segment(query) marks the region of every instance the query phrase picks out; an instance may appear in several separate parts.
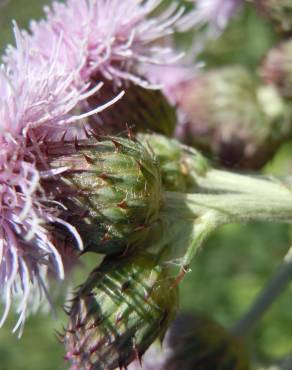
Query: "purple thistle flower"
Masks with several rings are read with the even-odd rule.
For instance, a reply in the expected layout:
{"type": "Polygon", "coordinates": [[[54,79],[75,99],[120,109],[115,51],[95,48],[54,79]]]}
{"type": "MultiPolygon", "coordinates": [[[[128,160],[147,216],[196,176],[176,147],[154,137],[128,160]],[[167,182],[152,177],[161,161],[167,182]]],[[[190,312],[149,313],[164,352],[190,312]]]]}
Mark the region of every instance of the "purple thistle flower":
{"type": "Polygon", "coordinates": [[[48,231],[45,226],[45,222],[53,222],[58,221],[57,215],[45,204],[39,184],[39,173],[35,168],[34,163],[24,159],[24,153],[17,142],[2,142],[0,152],[0,213],[1,217],[0,230],[0,287],[5,305],[0,324],[3,325],[15,296],[21,296],[17,308],[19,319],[14,329],[22,328],[27,313],[31,290],[37,285],[42,292],[46,294],[46,274],[48,269],[52,269],[60,279],[64,279],[64,271],[61,256],[52,242],[48,231]]]}
{"type": "Polygon", "coordinates": [[[184,64],[175,64],[168,66],[150,66],[146,72],[149,81],[153,84],[161,85],[161,89],[171,104],[176,105],[179,100],[185,84],[192,80],[198,73],[200,66],[199,64],[192,65],[189,63],[184,64]]]}
{"type": "MultiPolygon", "coordinates": [[[[162,0],[150,0],[146,1],[138,0],[68,0],[66,4],[55,2],[51,8],[45,7],[47,19],[31,23],[31,34],[24,34],[34,53],[33,59],[50,60],[51,52],[55,45],[60,44],[60,52],[58,56],[58,61],[66,71],[79,71],[79,77],[75,82],[82,85],[94,77],[112,80],[116,86],[120,86],[123,80],[129,80],[142,86],[148,86],[147,81],[140,76],[139,66],[147,64],[169,64],[176,60],[181,55],[175,55],[171,49],[162,40],[173,33],[176,24],[182,16],[184,9],[175,5],[170,6],[165,10],[156,16],[152,16],[153,11],[161,4],[162,0]]],[[[8,62],[13,57],[14,51],[10,49],[6,58],[8,62]]]]}
{"type": "Polygon", "coordinates": [[[14,25],[16,48],[8,48],[4,63],[0,71],[0,228],[0,284],[4,309],[0,324],[4,323],[12,304],[16,303],[19,319],[13,330],[22,329],[32,301],[37,306],[48,293],[47,274],[51,273],[61,279],[64,279],[64,249],[50,224],[60,223],[74,235],[80,248],[82,248],[82,242],[73,227],[58,217],[61,205],[57,205],[54,199],[47,199],[47,194],[40,184],[42,177],[53,176],[62,172],[62,168],[51,171],[45,162],[42,150],[46,141],[60,141],[66,134],[66,140],[84,137],[87,133],[87,118],[112,104],[121,97],[122,93],[112,100],[89,111],[82,109],[88,107],[86,100],[101,88],[100,79],[111,80],[115,86],[119,86],[125,79],[144,86],[149,86],[148,82],[140,77],[139,69],[141,65],[170,63],[175,60],[172,50],[162,44],[154,45],[158,41],[173,32],[173,27],[184,11],[172,6],[155,18],[150,17],[151,13],[161,4],[161,0],[129,0],[121,2],[120,0],[68,0],[67,4],[54,3],[52,9],[46,8],[47,20],[31,24],[31,34],[22,32],[14,25]],[[36,165],[39,161],[46,170],[40,172],[36,165]],[[34,298],[35,289],[39,291],[39,296],[34,298]]]}
{"type": "MultiPolygon", "coordinates": [[[[80,249],[82,248],[82,242],[74,227],[58,217],[60,206],[53,200],[47,199],[47,195],[40,185],[41,179],[62,172],[63,169],[50,170],[44,161],[39,144],[48,138],[53,139],[52,132],[58,134],[73,127],[88,116],[103,108],[99,107],[90,112],[80,115],[72,113],[78,103],[96,91],[96,89],[88,91],[88,84],[78,89],[74,83],[77,72],[67,73],[57,61],[60,53],[60,44],[53,49],[48,62],[37,58],[31,58],[32,51],[27,43],[27,39],[23,37],[15,25],[16,48],[13,59],[9,65],[2,65],[0,72],[0,225],[0,281],[1,297],[4,303],[4,309],[0,322],[0,327],[6,319],[12,304],[16,304],[19,318],[13,330],[22,329],[32,303],[34,307],[38,306],[44,297],[48,297],[48,288],[47,275],[50,273],[60,279],[64,279],[64,265],[67,257],[63,244],[54,233],[51,224],[58,223],[64,226],[75,238],[80,249]],[[35,164],[41,160],[46,170],[40,173],[35,164]],[[35,294],[36,289],[40,294],[35,294]]],[[[68,256],[72,261],[72,252],[68,256]]]]}
{"type": "Polygon", "coordinates": [[[14,28],[16,47],[13,51],[13,58],[9,58],[8,62],[0,77],[3,82],[0,87],[5,90],[5,95],[0,98],[3,102],[0,113],[1,125],[13,135],[21,133],[25,136],[36,135],[38,140],[46,136],[46,140],[58,140],[68,130],[67,139],[83,138],[86,124],[86,118],[101,111],[121,97],[123,93],[108,102],[93,109],[83,114],[78,114],[77,106],[101,88],[102,84],[98,84],[93,88],[89,90],[89,83],[76,86],[75,82],[79,76],[77,69],[68,70],[60,61],[62,53],[62,38],[57,39],[46,59],[39,58],[39,53],[34,49],[28,38],[21,34],[18,28],[15,24],[14,28]]]}
{"type": "Polygon", "coordinates": [[[230,20],[235,14],[243,2],[243,0],[196,0],[196,8],[187,15],[186,15],[181,24],[180,30],[186,30],[192,27],[200,27],[208,24],[208,32],[210,37],[217,37],[225,29],[228,24],[230,20]]]}

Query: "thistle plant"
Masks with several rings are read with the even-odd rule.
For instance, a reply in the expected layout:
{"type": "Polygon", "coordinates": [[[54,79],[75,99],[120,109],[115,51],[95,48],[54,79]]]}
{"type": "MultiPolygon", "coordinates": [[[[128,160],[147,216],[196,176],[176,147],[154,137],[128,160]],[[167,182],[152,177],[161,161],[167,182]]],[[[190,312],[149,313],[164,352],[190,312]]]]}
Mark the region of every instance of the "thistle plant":
{"type": "MultiPolygon", "coordinates": [[[[183,55],[173,47],[175,32],[208,24],[207,37],[218,37],[242,3],[238,0],[218,1],[198,1],[195,9],[188,14],[177,4],[165,6],[162,0],[69,0],[46,8],[46,20],[31,23],[29,31],[20,30],[14,23],[16,46],[7,48],[0,71],[0,279],[1,295],[4,305],[0,326],[4,323],[13,304],[20,316],[13,330],[22,329],[26,318],[32,309],[43,304],[44,296],[51,303],[49,288],[51,276],[63,280],[67,274],[66,266],[78,265],[79,253],[91,252],[93,261],[99,253],[107,256],[74,293],[68,308],[69,322],[62,337],[72,369],[105,369],[126,368],[135,358],[139,361],[152,342],[163,337],[177,310],[177,286],[189,270],[190,263],[207,238],[223,224],[263,221],[292,223],[292,195],[289,181],[255,175],[239,174],[215,168],[195,147],[220,157],[221,162],[253,169],[261,167],[289,135],[291,122],[285,123],[286,106],[280,95],[282,85],[289,92],[289,81],[272,81],[276,88],[256,84],[254,79],[242,66],[198,73],[196,66],[175,64],[183,55]],[[151,74],[155,69],[173,77],[171,84],[163,86],[156,85],[164,79],[151,74]],[[184,144],[171,137],[174,133],[184,144]]],[[[192,333],[200,353],[203,347],[205,361],[201,366],[215,369],[216,364],[239,370],[246,369],[240,345],[221,328],[203,319],[192,333]],[[216,341],[205,333],[205,329],[216,334],[216,341]]],[[[166,368],[187,366],[187,361],[180,362],[180,354],[176,353],[167,363],[166,368]]],[[[179,352],[185,353],[185,342],[180,338],[179,352]]],[[[289,27],[281,14],[281,25],[286,31],[289,27]]],[[[284,61],[279,70],[286,73],[284,61]]],[[[194,362],[199,369],[200,358],[194,362]]]]}
{"type": "MultiPolygon", "coordinates": [[[[124,94],[116,91],[122,80],[129,81],[145,86],[149,84],[139,71],[140,64],[171,62],[173,50],[162,45],[155,47],[155,40],[173,33],[176,21],[182,16],[183,9],[171,8],[157,18],[150,19],[150,15],[159,5],[160,1],[150,1],[146,3],[138,1],[76,1],[72,0],[65,3],[54,3],[52,8],[46,8],[47,20],[31,23],[30,32],[21,30],[14,24],[16,46],[7,48],[0,74],[1,101],[0,108],[1,188],[1,257],[0,264],[1,274],[2,298],[5,303],[1,324],[5,321],[11,306],[17,295],[22,295],[18,304],[19,320],[15,328],[22,327],[28,313],[33,290],[37,289],[41,292],[39,302],[48,295],[47,272],[55,272],[56,277],[64,278],[63,252],[64,248],[64,238],[59,239],[60,229],[57,224],[68,229],[76,240],[79,249],[83,249],[82,240],[74,227],[59,216],[62,212],[62,205],[57,204],[55,199],[50,199],[40,183],[59,174],[65,169],[59,168],[52,169],[44,159],[46,151],[45,143],[84,138],[92,128],[88,123],[88,117],[101,111],[117,101],[124,94]],[[97,102],[93,109],[89,111],[87,100],[101,88],[104,79],[113,81],[113,94],[109,101],[97,102]],[[108,15],[114,10],[115,16],[114,22],[108,15]]],[[[75,247],[70,245],[69,249],[73,251],[75,247]]]]}
{"type": "Polygon", "coordinates": [[[145,135],[144,145],[131,139],[113,138],[91,144],[79,142],[47,147],[48,153],[48,161],[53,171],[63,169],[61,174],[56,176],[58,187],[54,181],[44,182],[43,186],[48,190],[49,198],[65,204],[66,208],[63,218],[73,224],[90,250],[97,252],[113,254],[121,253],[124,246],[156,245],[157,252],[170,243],[176,245],[185,244],[181,265],[182,269],[188,266],[195,252],[212,230],[225,223],[258,220],[289,222],[291,218],[290,189],[283,183],[260,177],[235,174],[226,171],[213,169],[199,153],[174,140],[163,137],[145,135]],[[185,192],[178,191],[176,182],[185,181],[185,192]],[[162,231],[173,223],[177,224],[170,235],[162,231]],[[153,239],[158,227],[159,233],[156,244],[153,239]],[[189,229],[180,236],[185,227],[189,229]],[[66,214],[74,216],[68,220],[66,214]],[[179,216],[181,222],[175,222],[179,216]],[[156,162],[155,151],[158,153],[156,162]]]}

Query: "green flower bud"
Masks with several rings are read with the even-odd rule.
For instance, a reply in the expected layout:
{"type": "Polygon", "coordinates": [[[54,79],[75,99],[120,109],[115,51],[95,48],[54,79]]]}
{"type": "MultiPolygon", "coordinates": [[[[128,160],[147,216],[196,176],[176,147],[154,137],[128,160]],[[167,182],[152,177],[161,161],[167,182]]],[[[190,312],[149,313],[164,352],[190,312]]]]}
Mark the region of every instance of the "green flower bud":
{"type": "Polygon", "coordinates": [[[235,66],[209,71],[195,78],[186,85],[181,96],[179,107],[186,117],[177,132],[178,137],[187,144],[195,146],[213,155],[213,157],[226,166],[254,169],[259,168],[266,163],[274,152],[270,139],[273,134],[274,126],[265,112],[257,95],[257,87],[252,76],[243,67],[235,66]]]}
{"type": "MultiPolygon", "coordinates": [[[[101,112],[98,117],[102,124],[102,129],[107,133],[115,135],[126,130],[127,124],[135,132],[143,132],[152,131],[163,134],[167,136],[172,136],[176,125],[176,112],[174,107],[169,104],[166,98],[160,90],[146,89],[130,82],[127,86],[122,86],[125,91],[125,95],[111,107],[101,112]]],[[[112,83],[105,83],[101,91],[103,101],[110,100],[114,93],[112,90],[112,83]]],[[[97,103],[94,96],[89,99],[89,103],[94,107],[100,102],[100,96],[97,103]]]]}
{"type": "Polygon", "coordinates": [[[100,253],[111,254],[123,252],[125,246],[129,247],[144,240],[152,224],[157,221],[159,210],[162,202],[161,181],[159,168],[153,154],[145,147],[139,143],[128,139],[118,138],[110,138],[102,141],[80,141],[76,146],[72,143],[55,144],[49,145],[47,149],[48,157],[47,161],[51,167],[56,169],[64,167],[66,169],[57,178],[46,180],[43,186],[52,193],[52,198],[62,203],[67,209],[64,213],[64,217],[76,228],[83,240],[86,250],[91,250],[100,253]]]}
{"type": "Polygon", "coordinates": [[[266,17],[273,22],[279,31],[286,32],[292,32],[292,5],[291,0],[254,0],[254,2],[266,17]]]}
{"type": "Polygon", "coordinates": [[[101,265],[93,271],[88,279],[75,294],[70,312],[70,321],[64,336],[64,342],[67,352],[66,358],[78,369],[112,370],[118,368],[125,367],[136,358],[140,358],[154,340],[163,336],[167,328],[174,317],[177,307],[177,291],[169,274],[167,268],[157,265],[150,255],[141,255],[134,258],[114,259],[105,259],[101,265]]]}
{"type": "Polygon", "coordinates": [[[249,370],[249,361],[246,349],[242,341],[231,334],[219,324],[210,318],[199,316],[195,316],[191,314],[185,314],[180,316],[175,320],[166,337],[167,346],[169,350],[168,358],[163,369],[169,370],[249,370]]]}
{"type": "Polygon", "coordinates": [[[185,192],[192,190],[196,187],[196,176],[203,176],[210,167],[207,160],[196,150],[193,148],[185,146],[175,139],[170,139],[158,134],[139,134],[137,137],[139,141],[145,145],[148,145],[154,153],[159,163],[161,174],[163,187],[170,191],[178,191],[185,192]]]}

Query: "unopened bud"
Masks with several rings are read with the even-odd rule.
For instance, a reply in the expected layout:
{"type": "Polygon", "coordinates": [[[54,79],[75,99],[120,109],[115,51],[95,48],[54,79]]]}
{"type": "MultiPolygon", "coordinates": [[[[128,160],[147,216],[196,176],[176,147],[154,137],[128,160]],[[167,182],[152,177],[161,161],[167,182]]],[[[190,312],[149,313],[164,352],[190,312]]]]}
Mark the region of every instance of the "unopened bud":
{"type": "Polygon", "coordinates": [[[292,32],[292,4],[290,0],[254,0],[255,4],[264,15],[274,24],[278,31],[287,32],[292,32]]]}
{"type": "Polygon", "coordinates": [[[177,131],[178,137],[186,143],[197,147],[213,155],[213,157],[226,166],[254,169],[261,167],[272,155],[271,151],[270,138],[273,134],[273,123],[269,120],[262,107],[257,95],[257,87],[252,76],[243,67],[235,66],[216,70],[208,71],[190,81],[185,87],[179,103],[179,107],[186,117],[177,131]]]}
{"type": "Polygon", "coordinates": [[[167,268],[157,265],[150,254],[133,258],[115,259],[117,260],[106,259],[97,269],[93,271],[88,279],[77,292],[73,301],[70,311],[70,321],[64,336],[64,341],[67,352],[66,358],[71,361],[72,365],[79,369],[111,370],[125,367],[135,359],[139,359],[154,340],[163,336],[167,328],[174,317],[177,307],[177,291],[169,274],[167,268]]]}
{"type": "Polygon", "coordinates": [[[261,74],[266,83],[274,85],[278,90],[283,97],[292,98],[292,40],[290,39],[283,42],[278,46],[270,50],[267,55],[265,59],[261,68],[261,74]]]}
{"type": "Polygon", "coordinates": [[[165,363],[163,370],[249,370],[249,362],[247,352],[242,341],[231,334],[222,326],[210,318],[188,314],[185,314],[178,317],[174,322],[166,337],[166,345],[169,350],[168,360],[165,363]]]}
{"type": "Polygon", "coordinates": [[[141,242],[147,234],[151,225],[157,220],[159,210],[162,202],[160,173],[158,165],[152,153],[140,143],[127,139],[113,137],[103,141],[81,141],[76,144],[70,143],[53,144],[47,147],[48,156],[47,161],[53,169],[64,168],[63,172],[54,178],[46,180],[43,185],[46,190],[52,194],[52,198],[62,203],[66,208],[63,218],[67,217],[68,221],[77,229],[87,250],[92,250],[99,253],[113,254],[122,252],[125,246],[129,247],[137,242],[141,242]]]}

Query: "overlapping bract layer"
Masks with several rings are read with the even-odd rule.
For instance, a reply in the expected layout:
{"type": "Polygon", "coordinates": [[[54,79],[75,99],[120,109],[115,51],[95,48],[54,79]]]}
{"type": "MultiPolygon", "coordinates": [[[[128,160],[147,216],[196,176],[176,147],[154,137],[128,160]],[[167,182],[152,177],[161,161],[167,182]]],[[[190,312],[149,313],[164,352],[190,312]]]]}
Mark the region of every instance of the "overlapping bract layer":
{"type": "Polygon", "coordinates": [[[71,361],[73,369],[90,368],[98,370],[102,370],[106,368],[110,370],[125,367],[133,360],[142,356],[145,351],[155,339],[163,336],[170,322],[174,317],[177,307],[177,291],[173,286],[173,281],[168,272],[167,268],[157,265],[150,255],[143,255],[132,258],[109,260],[104,260],[101,266],[94,270],[88,279],[75,294],[70,312],[70,321],[64,336],[64,342],[67,349],[67,359],[71,361]]]}
{"type": "Polygon", "coordinates": [[[47,161],[52,168],[65,168],[64,172],[54,179],[44,180],[43,185],[51,194],[52,198],[56,199],[66,206],[65,217],[67,216],[69,222],[75,226],[82,238],[86,248],[100,253],[110,254],[121,253],[125,248],[142,242],[153,223],[157,222],[160,207],[163,201],[162,194],[160,172],[157,162],[151,152],[138,142],[123,138],[113,137],[98,141],[80,141],[77,145],[71,144],[57,144],[47,147],[48,156],[47,161]]]}

